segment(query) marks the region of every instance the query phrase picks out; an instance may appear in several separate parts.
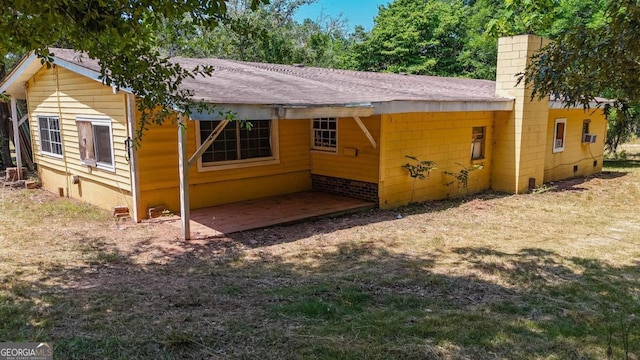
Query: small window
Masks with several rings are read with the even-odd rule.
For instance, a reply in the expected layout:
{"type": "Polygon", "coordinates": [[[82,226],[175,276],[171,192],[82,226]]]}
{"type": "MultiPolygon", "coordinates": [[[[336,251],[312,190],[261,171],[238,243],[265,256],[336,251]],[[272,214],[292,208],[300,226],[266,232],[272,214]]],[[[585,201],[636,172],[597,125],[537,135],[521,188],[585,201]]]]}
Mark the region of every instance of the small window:
{"type": "Polygon", "coordinates": [[[40,140],[40,149],[43,154],[50,155],[56,157],[62,157],[63,153],[62,147],[60,121],[58,117],[48,116],[38,116],[38,121],[40,140]]]}
{"type": "Polygon", "coordinates": [[[114,170],[113,143],[111,121],[110,119],[101,119],[77,118],[76,123],[78,131],[79,150],[81,163],[93,167],[109,170],[114,170]]]}
{"type": "Polygon", "coordinates": [[[312,149],[335,152],[337,151],[337,118],[315,118],[312,122],[313,140],[312,149]]]}
{"type": "Polygon", "coordinates": [[[471,159],[473,160],[484,159],[485,155],[485,131],[486,127],[473,127],[472,132],[472,140],[471,159]]]}
{"type": "Polygon", "coordinates": [[[564,151],[566,134],[566,118],[560,118],[555,120],[555,125],[553,143],[553,153],[560,152],[564,151]]]}
{"type": "MultiPolygon", "coordinates": [[[[214,141],[212,145],[204,152],[201,158],[204,164],[232,162],[247,160],[253,160],[267,158],[271,159],[273,156],[271,137],[272,131],[272,124],[271,120],[248,120],[252,125],[250,129],[242,126],[240,121],[230,121],[214,141]]],[[[199,121],[201,141],[207,138],[212,131],[216,128],[220,121],[199,121]]]]}
{"type": "Polygon", "coordinates": [[[590,135],[590,124],[591,120],[589,119],[585,119],[584,121],[583,119],[582,138],[582,142],[589,142],[588,139],[587,135],[590,135]]]}

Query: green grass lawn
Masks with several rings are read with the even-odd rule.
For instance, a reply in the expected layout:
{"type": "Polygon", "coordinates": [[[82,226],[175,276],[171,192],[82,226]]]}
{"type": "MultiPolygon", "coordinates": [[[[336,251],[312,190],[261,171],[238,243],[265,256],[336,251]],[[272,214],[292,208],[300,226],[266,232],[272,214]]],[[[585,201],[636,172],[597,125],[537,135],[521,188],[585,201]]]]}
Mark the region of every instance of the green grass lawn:
{"type": "Polygon", "coordinates": [[[610,163],[602,175],[547,185],[542,192],[524,195],[489,193],[463,199],[418,204],[392,211],[377,210],[338,218],[234,234],[227,238],[182,243],[174,229],[159,223],[136,224],[115,221],[106,213],[83,204],[52,196],[40,190],[0,190],[0,341],[52,341],[56,359],[556,359],[639,359],[640,351],[640,163],[619,161],[610,163]]]}

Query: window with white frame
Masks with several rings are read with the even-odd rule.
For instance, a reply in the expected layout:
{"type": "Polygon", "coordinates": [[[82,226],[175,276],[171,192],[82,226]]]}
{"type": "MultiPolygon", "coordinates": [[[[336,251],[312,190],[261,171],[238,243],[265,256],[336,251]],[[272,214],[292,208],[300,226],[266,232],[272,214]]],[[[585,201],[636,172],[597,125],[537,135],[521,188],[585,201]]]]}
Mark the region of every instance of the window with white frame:
{"type": "Polygon", "coordinates": [[[83,164],[93,167],[109,170],[114,170],[114,154],[113,147],[112,124],[111,120],[107,118],[92,118],[78,117],[76,121],[78,136],[80,160],[83,164]]]}
{"type": "Polygon", "coordinates": [[[60,118],[55,116],[37,116],[40,139],[40,147],[41,153],[57,157],[62,157],[63,153],[61,135],[60,118]]]}
{"type": "Polygon", "coordinates": [[[484,159],[485,155],[485,131],[486,127],[472,127],[472,142],[471,159],[474,160],[484,159]]]}
{"type": "Polygon", "coordinates": [[[312,120],[312,149],[335,152],[337,151],[337,118],[316,118],[312,120]]]}
{"type": "Polygon", "coordinates": [[[555,120],[554,134],[553,141],[553,148],[552,152],[555,153],[564,151],[566,135],[566,118],[559,118],[555,120]]]}
{"type": "MultiPolygon", "coordinates": [[[[249,161],[255,161],[263,159],[273,159],[274,150],[272,147],[272,120],[248,120],[251,126],[243,126],[240,121],[230,121],[214,141],[202,155],[201,160],[203,165],[216,165],[230,163],[249,161]]],[[[200,142],[204,141],[217,126],[221,121],[199,121],[200,142]]]]}

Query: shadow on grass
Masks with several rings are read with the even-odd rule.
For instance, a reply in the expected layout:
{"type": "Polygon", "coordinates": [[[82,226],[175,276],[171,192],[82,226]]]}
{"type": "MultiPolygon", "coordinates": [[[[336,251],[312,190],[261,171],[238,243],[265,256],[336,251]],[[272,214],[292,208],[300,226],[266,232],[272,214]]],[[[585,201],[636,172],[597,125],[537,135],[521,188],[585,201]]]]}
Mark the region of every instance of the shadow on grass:
{"type": "Polygon", "coordinates": [[[544,249],[530,248],[511,254],[483,247],[453,248],[457,262],[447,272],[435,271],[438,255],[393,253],[372,242],[354,242],[327,249],[310,250],[296,258],[265,252],[250,258],[242,253],[219,253],[214,244],[182,244],[182,252],[155,248],[143,265],[137,263],[140,255],[116,250],[101,239],[84,238],[89,246],[81,251],[88,257],[80,265],[60,264],[40,268],[38,278],[9,275],[0,280],[2,292],[0,298],[0,338],[13,341],[53,341],[56,359],[202,359],[206,358],[267,359],[429,359],[560,358],[564,359],[603,358],[609,345],[616,358],[623,358],[625,335],[630,353],[639,354],[640,333],[631,315],[640,313],[638,298],[639,266],[613,266],[595,259],[564,257],[544,249]]]}
{"type": "Polygon", "coordinates": [[[626,176],[629,173],[618,171],[603,171],[603,172],[596,174],[585,176],[576,177],[564,180],[554,181],[547,184],[554,187],[550,191],[556,192],[575,191],[584,191],[588,189],[582,185],[594,179],[606,180],[610,180],[626,176]]]}
{"type": "Polygon", "coordinates": [[[636,168],[640,167],[640,160],[605,160],[604,163],[605,168],[614,169],[636,168]]]}
{"type": "MultiPolygon", "coordinates": [[[[315,235],[332,233],[336,231],[372,224],[380,224],[388,222],[393,222],[405,216],[441,212],[473,202],[477,205],[510,196],[506,193],[488,191],[483,193],[448,199],[415,203],[392,210],[375,209],[342,216],[307,220],[293,225],[274,226],[230,234],[228,238],[245,247],[255,248],[293,242],[315,235]],[[295,232],[287,232],[286,229],[293,226],[297,228],[295,232]]],[[[211,239],[211,241],[229,245],[226,240],[211,239]]]]}

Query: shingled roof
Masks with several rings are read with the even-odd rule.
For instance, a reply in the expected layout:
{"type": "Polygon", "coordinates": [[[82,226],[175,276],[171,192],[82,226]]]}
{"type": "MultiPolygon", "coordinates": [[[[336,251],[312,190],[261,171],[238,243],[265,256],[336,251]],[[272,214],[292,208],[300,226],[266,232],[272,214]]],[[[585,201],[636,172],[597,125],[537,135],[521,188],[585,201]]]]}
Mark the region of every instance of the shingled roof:
{"type": "MultiPolygon", "coordinates": [[[[176,57],[171,60],[186,68],[193,68],[198,65],[211,65],[214,69],[212,77],[200,77],[184,80],[184,87],[193,91],[195,99],[217,104],[279,105],[332,105],[402,101],[457,102],[507,102],[512,100],[495,96],[495,82],[484,80],[354,71],[301,66],[245,62],[210,58],[200,59],[176,57]]],[[[55,57],[80,67],[96,72],[101,71],[98,62],[69,49],[52,48],[55,57]]]]}

